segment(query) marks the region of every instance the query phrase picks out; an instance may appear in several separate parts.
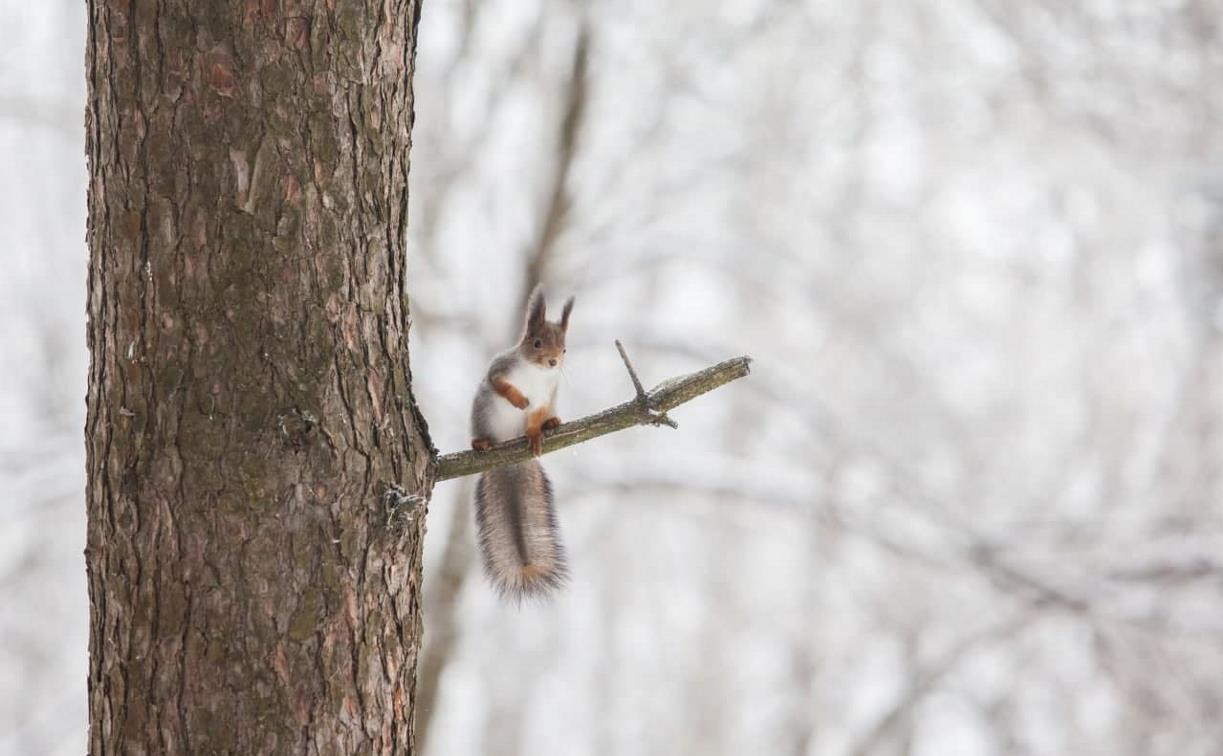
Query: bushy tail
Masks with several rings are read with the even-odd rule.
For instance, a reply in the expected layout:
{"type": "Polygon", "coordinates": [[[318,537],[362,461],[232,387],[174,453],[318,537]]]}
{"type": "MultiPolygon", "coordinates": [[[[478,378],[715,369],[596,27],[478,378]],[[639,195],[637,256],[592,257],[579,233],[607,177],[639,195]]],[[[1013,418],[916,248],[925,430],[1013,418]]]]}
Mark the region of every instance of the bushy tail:
{"type": "Polygon", "coordinates": [[[475,509],[479,543],[486,573],[501,595],[519,600],[544,597],[560,587],[568,575],[556,517],[551,484],[539,462],[533,461],[495,469],[483,474],[476,484],[475,509]]]}

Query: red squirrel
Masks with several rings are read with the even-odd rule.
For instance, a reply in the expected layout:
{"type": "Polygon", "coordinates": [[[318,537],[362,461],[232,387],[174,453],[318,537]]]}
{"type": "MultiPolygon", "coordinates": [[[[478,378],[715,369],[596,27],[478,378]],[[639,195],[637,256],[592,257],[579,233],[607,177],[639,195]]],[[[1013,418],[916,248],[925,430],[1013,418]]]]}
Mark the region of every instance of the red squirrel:
{"type": "MultiPolygon", "coordinates": [[[[479,477],[474,497],[479,543],[487,576],[502,595],[518,599],[546,596],[565,582],[567,570],[557,524],[551,484],[538,460],[492,469],[479,477]]],[[[518,345],[495,356],[477,391],[472,408],[472,448],[481,451],[524,434],[535,457],[542,453],[542,433],[561,424],[555,413],[557,387],[565,353],[565,340],[574,298],[566,300],[558,323],[546,320],[546,301],[542,289],[537,286],[529,299],[523,332],[518,345]]]]}

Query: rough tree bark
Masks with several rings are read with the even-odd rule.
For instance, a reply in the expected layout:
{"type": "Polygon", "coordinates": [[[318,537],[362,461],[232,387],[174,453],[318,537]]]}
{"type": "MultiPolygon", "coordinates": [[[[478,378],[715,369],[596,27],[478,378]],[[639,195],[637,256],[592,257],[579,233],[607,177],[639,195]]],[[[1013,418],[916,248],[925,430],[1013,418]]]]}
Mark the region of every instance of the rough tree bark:
{"type": "Polygon", "coordinates": [[[405,234],[417,0],[247,0],[241,3],[182,0],[90,0],[88,52],[89,251],[88,530],[86,554],[91,607],[89,695],[91,753],[409,753],[420,618],[421,545],[432,449],[412,396],[406,343],[405,234]]]}

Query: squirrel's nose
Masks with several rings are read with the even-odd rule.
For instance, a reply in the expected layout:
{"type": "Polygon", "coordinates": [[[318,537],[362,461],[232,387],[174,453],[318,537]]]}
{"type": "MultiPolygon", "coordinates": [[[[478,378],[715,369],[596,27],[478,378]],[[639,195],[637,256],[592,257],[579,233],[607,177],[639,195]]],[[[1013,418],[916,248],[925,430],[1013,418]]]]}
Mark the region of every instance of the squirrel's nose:
{"type": "Polygon", "coordinates": [[[549,360],[549,365],[555,367],[557,364],[557,360],[554,358],[550,359],[549,360]]]}

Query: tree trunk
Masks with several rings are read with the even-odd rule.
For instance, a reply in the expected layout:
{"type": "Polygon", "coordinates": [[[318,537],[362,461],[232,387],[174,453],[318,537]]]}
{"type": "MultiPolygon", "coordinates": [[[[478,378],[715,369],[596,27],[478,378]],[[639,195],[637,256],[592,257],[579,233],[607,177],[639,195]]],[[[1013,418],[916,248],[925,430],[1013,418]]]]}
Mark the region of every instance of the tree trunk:
{"type": "Polygon", "coordinates": [[[91,753],[411,753],[415,666],[421,638],[419,588],[431,445],[412,396],[406,341],[405,236],[417,0],[247,0],[243,3],[188,0],[90,0],[88,41],[89,271],[88,508],[87,562],[91,608],[89,693],[91,753]]]}

